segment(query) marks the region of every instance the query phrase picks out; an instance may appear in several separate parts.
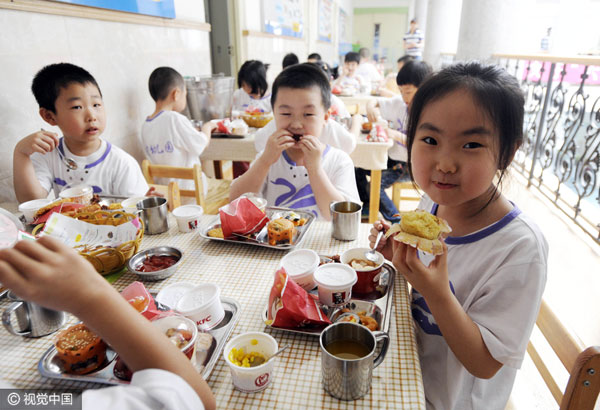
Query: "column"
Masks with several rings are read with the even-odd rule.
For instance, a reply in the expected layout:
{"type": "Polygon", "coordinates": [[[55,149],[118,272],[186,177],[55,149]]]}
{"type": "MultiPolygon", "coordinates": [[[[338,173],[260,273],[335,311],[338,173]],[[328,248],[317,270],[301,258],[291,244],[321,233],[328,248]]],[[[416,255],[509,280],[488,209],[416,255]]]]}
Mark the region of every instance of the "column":
{"type": "Polygon", "coordinates": [[[461,19],[461,9],[463,0],[429,0],[427,10],[427,29],[425,32],[425,44],[423,52],[423,60],[432,65],[433,69],[437,70],[441,68],[444,62],[452,59],[440,53],[456,53],[461,19]]]}
{"type": "Polygon", "coordinates": [[[414,0],[414,15],[409,17],[409,21],[414,18],[416,18],[418,23],[419,28],[424,34],[427,27],[428,4],[428,0],[414,0]]]}

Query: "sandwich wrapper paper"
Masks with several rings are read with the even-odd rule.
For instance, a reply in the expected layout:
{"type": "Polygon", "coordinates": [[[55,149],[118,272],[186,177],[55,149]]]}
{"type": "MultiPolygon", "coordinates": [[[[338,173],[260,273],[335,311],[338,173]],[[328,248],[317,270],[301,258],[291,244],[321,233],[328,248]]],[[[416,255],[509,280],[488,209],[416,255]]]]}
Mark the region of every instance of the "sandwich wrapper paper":
{"type": "Polygon", "coordinates": [[[268,324],[274,327],[289,328],[296,328],[308,326],[326,326],[332,323],[328,317],[323,313],[318,304],[316,296],[308,294],[303,288],[290,279],[284,268],[280,268],[276,273],[273,285],[270,292],[267,317],[268,324]]]}
{"type": "Polygon", "coordinates": [[[269,220],[265,213],[258,208],[251,200],[245,197],[240,197],[219,209],[220,220],[224,238],[230,239],[235,237],[234,233],[242,235],[249,235],[262,229],[269,220]]]}
{"type": "Polygon", "coordinates": [[[159,310],[156,305],[155,301],[153,297],[148,291],[142,283],[138,281],[134,281],[124,289],[121,292],[122,297],[126,300],[129,301],[138,297],[142,297],[149,301],[147,308],[141,313],[144,317],[150,320],[160,316],[166,316],[174,313],[171,311],[167,312],[159,310]]]}

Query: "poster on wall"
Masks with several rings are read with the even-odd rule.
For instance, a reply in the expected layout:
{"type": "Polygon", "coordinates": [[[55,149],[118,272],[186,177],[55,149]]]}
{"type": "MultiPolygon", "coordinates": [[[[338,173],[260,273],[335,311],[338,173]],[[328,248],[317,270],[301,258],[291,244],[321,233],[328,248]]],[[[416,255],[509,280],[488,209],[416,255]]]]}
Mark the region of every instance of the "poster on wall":
{"type": "Polygon", "coordinates": [[[340,8],[339,10],[338,33],[338,37],[339,41],[338,45],[339,55],[342,56],[351,51],[352,51],[352,46],[351,42],[348,38],[349,34],[348,25],[348,15],[344,10],[340,8]]]}
{"type": "Polygon", "coordinates": [[[53,1],[72,4],[120,11],[147,15],[168,18],[176,18],[175,11],[174,0],[51,0],[53,1]]]}
{"type": "Polygon", "coordinates": [[[332,42],[332,26],[333,4],[332,0],[319,0],[318,27],[318,40],[326,42],[332,42]]]}
{"type": "Polygon", "coordinates": [[[264,31],[272,34],[289,36],[299,38],[303,37],[303,0],[262,0],[263,10],[264,31]]]}

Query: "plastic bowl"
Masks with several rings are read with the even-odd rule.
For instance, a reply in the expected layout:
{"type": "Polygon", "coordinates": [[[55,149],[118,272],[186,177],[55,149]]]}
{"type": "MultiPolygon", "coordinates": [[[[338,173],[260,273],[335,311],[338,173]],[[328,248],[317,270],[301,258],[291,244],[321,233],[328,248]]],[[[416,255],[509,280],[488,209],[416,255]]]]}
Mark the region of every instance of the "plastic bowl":
{"type": "Polygon", "coordinates": [[[260,128],[264,127],[267,124],[273,119],[272,113],[266,113],[255,115],[245,113],[240,116],[246,123],[249,127],[260,128]]]}
{"type": "MultiPolygon", "coordinates": [[[[357,274],[357,281],[352,288],[352,292],[358,294],[367,294],[376,291],[376,288],[379,283],[379,275],[382,269],[385,259],[382,254],[376,251],[375,254],[377,257],[377,266],[370,268],[361,268],[357,269],[353,267],[357,274]]],[[[346,251],[340,256],[341,263],[352,267],[350,263],[353,259],[364,260],[366,261],[365,253],[371,250],[368,248],[354,248],[346,251]]]]}
{"type": "Polygon", "coordinates": [[[290,252],[282,258],[281,265],[292,280],[306,290],[309,291],[315,288],[316,284],[313,276],[315,271],[319,265],[320,261],[319,255],[315,251],[308,249],[299,249],[290,252]]]}
{"type": "Polygon", "coordinates": [[[314,273],[314,279],[318,286],[319,301],[323,304],[331,307],[343,305],[350,300],[352,293],[352,287],[357,281],[357,275],[354,269],[347,265],[339,263],[330,263],[319,266],[314,273]]]}
{"type": "Polygon", "coordinates": [[[185,317],[177,315],[173,315],[169,316],[164,316],[153,319],[152,324],[159,328],[165,335],[169,329],[173,329],[183,331],[191,334],[191,338],[187,341],[188,342],[179,348],[190,360],[192,358],[198,333],[198,330],[193,321],[185,317]]]}
{"type": "Polygon", "coordinates": [[[224,358],[230,369],[234,387],[238,390],[247,393],[257,392],[266,389],[272,381],[274,376],[274,368],[275,360],[268,360],[274,354],[278,349],[278,343],[273,337],[265,333],[259,332],[248,332],[237,336],[231,339],[226,345],[223,351],[224,358]],[[241,367],[235,364],[229,359],[229,355],[233,348],[239,349],[243,348],[245,353],[256,352],[261,353],[267,360],[266,362],[261,365],[254,367],[241,367]]]}
{"type": "Polygon", "coordinates": [[[177,207],[172,212],[176,219],[178,225],[179,231],[183,233],[187,233],[196,230],[200,223],[200,219],[203,214],[203,208],[198,205],[190,204],[177,207]]]}
{"type": "Polygon", "coordinates": [[[156,281],[165,279],[173,275],[179,266],[183,255],[181,251],[174,247],[164,246],[157,247],[138,252],[128,262],[128,269],[142,280],[149,281],[156,281]],[[145,272],[137,269],[144,261],[146,257],[150,258],[152,256],[174,256],[177,260],[174,264],[164,269],[151,272],[145,272]]]}
{"type": "Polygon", "coordinates": [[[221,303],[220,296],[220,289],[216,284],[206,283],[197,286],[184,293],[177,303],[176,307],[176,311],[194,321],[199,329],[204,330],[210,330],[219,324],[225,315],[224,309],[221,303]]]}
{"type": "Polygon", "coordinates": [[[18,206],[18,210],[23,213],[24,217],[25,217],[26,223],[32,223],[34,219],[35,212],[47,205],[55,201],[52,199],[34,199],[36,200],[31,200],[23,203],[18,206]]]}
{"type": "Polygon", "coordinates": [[[70,188],[65,189],[59,193],[59,198],[70,198],[73,203],[86,204],[90,204],[93,197],[93,189],[91,186],[83,185],[77,185],[70,188]]]}

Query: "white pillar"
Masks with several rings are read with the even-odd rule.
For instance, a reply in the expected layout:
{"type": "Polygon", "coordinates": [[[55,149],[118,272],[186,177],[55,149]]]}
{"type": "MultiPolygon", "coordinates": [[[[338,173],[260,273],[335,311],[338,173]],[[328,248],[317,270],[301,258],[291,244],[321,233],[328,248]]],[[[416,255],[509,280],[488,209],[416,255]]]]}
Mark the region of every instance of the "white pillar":
{"type": "Polygon", "coordinates": [[[423,52],[423,60],[431,64],[434,70],[438,70],[442,65],[442,57],[441,53],[456,53],[461,19],[461,8],[463,0],[429,0],[427,10],[427,29],[425,32],[425,44],[423,52]]]}
{"type": "Polygon", "coordinates": [[[427,27],[428,4],[428,0],[414,0],[414,15],[409,17],[409,21],[414,18],[418,19],[417,20],[419,29],[424,33],[427,27]]]}

